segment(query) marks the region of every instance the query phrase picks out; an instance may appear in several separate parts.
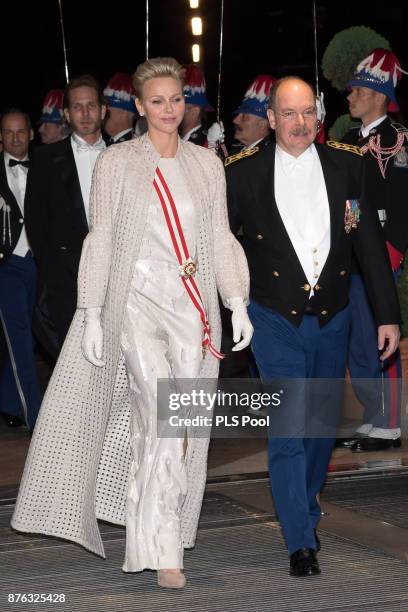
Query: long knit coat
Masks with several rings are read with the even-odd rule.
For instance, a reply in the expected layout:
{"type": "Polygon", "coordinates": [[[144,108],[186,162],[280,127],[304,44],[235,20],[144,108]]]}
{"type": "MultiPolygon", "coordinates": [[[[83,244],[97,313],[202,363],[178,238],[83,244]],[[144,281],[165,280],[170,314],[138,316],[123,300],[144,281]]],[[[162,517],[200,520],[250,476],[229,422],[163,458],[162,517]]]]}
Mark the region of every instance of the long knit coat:
{"type": "MultiPolygon", "coordinates": [[[[78,307],[43,402],[28,455],[12,522],[16,530],[41,533],[74,541],[100,556],[105,556],[97,519],[124,525],[129,470],[131,458],[129,438],[130,406],[125,366],[120,349],[120,338],[126,304],[147,216],[147,209],[153,196],[153,180],[159,157],[147,134],[141,137],[109,148],[98,157],[93,177],[91,196],[91,230],[84,243],[78,279],[78,307]],[[86,361],[80,349],[84,320],[84,308],[102,307],[105,367],[98,368],[86,361]]],[[[229,230],[226,208],[224,171],[221,162],[210,150],[179,140],[177,157],[196,212],[196,240],[200,287],[210,325],[213,344],[219,348],[221,335],[217,288],[225,304],[230,297],[248,297],[249,281],[247,263],[242,249],[229,230]]],[[[205,482],[208,439],[195,437],[194,430],[188,432],[187,457],[188,488],[181,516],[183,545],[187,548],[194,545],[205,482]]],[[[200,378],[216,378],[219,362],[207,351],[201,367],[200,378]]]]}

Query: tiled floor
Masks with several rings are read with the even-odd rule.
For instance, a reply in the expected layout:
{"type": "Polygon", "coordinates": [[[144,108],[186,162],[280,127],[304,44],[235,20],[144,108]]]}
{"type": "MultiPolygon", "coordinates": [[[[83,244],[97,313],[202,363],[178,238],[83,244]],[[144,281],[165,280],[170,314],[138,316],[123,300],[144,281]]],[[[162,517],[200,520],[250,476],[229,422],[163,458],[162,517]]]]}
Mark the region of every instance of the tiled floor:
{"type": "MultiPolygon", "coordinates": [[[[262,438],[232,438],[230,439],[212,439],[210,447],[208,470],[208,475],[210,480],[221,478],[225,476],[263,474],[267,472],[267,457],[266,440],[262,438]]],[[[347,449],[335,449],[330,466],[330,473],[356,473],[367,470],[371,472],[389,470],[399,470],[408,467],[408,441],[403,439],[402,448],[372,453],[353,453],[347,449]]],[[[30,443],[28,432],[22,428],[11,429],[6,427],[0,420],[0,497],[3,487],[17,486],[21,476],[27,451],[30,443]]]]}
{"type": "MultiPolygon", "coordinates": [[[[289,577],[287,552],[274,513],[267,479],[252,481],[215,483],[207,487],[196,546],[185,553],[186,588],[175,592],[158,588],[154,571],[129,574],[121,572],[125,543],[124,528],[102,523],[100,527],[107,559],[102,559],[69,542],[39,535],[22,534],[11,530],[9,524],[12,506],[0,506],[0,607],[1,611],[24,610],[79,612],[132,612],[139,609],[145,612],[355,612],[408,612],[407,564],[408,530],[361,514],[361,508],[348,509],[329,502],[324,504],[325,515],[319,526],[322,549],[318,556],[323,574],[305,579],[289,577]],[[65,599],[57,603],[15,603],[9,599],[23,593],[55,594],[65,599]]],[[[345,502],[354,496],[351,490],[336,495],[338,485],[333,483],[334,496],[345,502]]],[[[408,501],[407,486],[402,486],[397,502],[408,501]]],[[[375,491],[382,486],[380,479],[370,487],[375,491]]]]}

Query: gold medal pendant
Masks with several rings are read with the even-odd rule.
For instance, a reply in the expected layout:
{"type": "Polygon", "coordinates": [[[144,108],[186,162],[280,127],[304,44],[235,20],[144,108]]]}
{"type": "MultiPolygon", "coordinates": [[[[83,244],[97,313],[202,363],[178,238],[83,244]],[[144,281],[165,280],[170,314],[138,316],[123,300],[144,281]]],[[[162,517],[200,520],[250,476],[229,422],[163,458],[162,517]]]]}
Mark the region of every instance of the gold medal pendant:
{"type": "Polygon", "coordinates": [[[182,262],[182,263],[179,267],[179,271],[181,276],[185,278],[189,277],[194,276],[197,270],[197,265],[191,257],[189,257],[189,258],[182,262]]]}

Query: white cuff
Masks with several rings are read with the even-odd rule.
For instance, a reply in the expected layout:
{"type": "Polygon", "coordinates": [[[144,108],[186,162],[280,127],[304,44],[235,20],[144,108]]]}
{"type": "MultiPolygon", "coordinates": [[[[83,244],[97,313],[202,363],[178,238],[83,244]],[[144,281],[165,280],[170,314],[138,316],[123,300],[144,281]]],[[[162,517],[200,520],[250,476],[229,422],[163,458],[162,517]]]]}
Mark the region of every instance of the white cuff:
{"type": "Polygon", "coordinates": [[[230,298],[226,298],[226,304],[228,308],[232,311],[242,306],[245,307],[244,299],[241,297],[234,297],[230,298]]]}
{"type": "Polygon", "coordinates": [[[101,307],[95,307],[93,308],[88,308],[84,309],[85,315],[85,322],[87,322],[93,320],[98,320],[100,319],[101,311],[101,307]]]}

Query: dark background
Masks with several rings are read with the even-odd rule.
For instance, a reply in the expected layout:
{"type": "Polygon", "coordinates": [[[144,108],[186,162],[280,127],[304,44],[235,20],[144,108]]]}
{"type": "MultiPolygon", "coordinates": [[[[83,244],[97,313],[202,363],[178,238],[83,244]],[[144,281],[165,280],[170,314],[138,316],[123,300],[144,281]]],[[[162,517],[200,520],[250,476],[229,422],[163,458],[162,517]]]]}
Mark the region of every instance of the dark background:
{"type": "MultiPolygon", "coordinates": [[[[290,73],[296,73],[314,82],[313,5],[311,0],[298,3],[274,0],[225,0],[223,62],[221,99],[222,119],[229,125],[232,110],[238,105],[250,81],[258,74],[265,72],[278,77],[290,73]]],[[[14,2],[6,7],[2,6],[0,45],[0,70],[2,85],[0,95],[0,111],[12,106],[24,107],[35,122],[39,117],[44,96],[49,89],[66,85],[58,0],[42,0],[28,3],[14,2]]],[[[133,72],[138,64],[145,60],[145,0],[62,0],[70,77],[86,72],[94,74],[104,86],[115,71],[133,72]]],[[[324,51],[334,34],[347,27],[361,25],[369,26],[388,39],[403,68],[408,69],[408,2],[373,0],[367,3],[354,0],[317,0],[319,64],[324,51]]],[[[150,25],[149,56],[172,55],[182,63],[191,62],[191,46],[190,19],[192,15],[188,0],[150,0],[150,25]]],[[[204,18],[203,59],[210,101],[216,106],[219,50],[220,12],[221,0],[201,0],[198,13],[204,18]]],[[[346,111],[345,97],[332,88],[322,76],[320,68],[320,85],[325,94],[329,125],[340,114],[346,111]]],[[[406,120],[405,102],[408,98],[408,76],[404,76],[397,90],[406,120]]]]}

